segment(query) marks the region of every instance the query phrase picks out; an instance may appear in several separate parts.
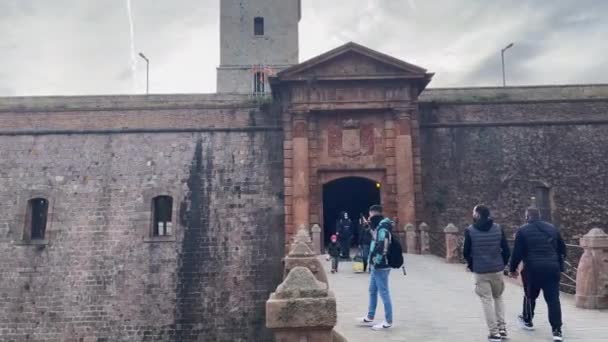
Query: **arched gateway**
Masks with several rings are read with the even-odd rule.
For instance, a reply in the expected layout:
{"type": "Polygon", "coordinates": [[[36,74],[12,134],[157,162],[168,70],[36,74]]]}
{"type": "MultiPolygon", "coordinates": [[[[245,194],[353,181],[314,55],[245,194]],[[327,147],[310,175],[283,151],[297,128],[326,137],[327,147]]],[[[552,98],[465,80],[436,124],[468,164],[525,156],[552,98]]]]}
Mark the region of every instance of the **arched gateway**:
{"type": "MultiPolygon", "coordinates": [[[[398,222],[397,229],[401,231],[405,222],[416,222],[416,213],[421,211],[421,171],[418,138],[418,96],[433,77],[424,69],[353,43],[349,43],[327,53],[287,69],[270,79],[273,96],[281,99],[284,127],[286,243],[290,241],[297,227],[303,225],[320,224],[327,233],[331,219],[328,210],[333,212],[335,203],[328,203],[327,196],[338,202],[346,200],[332,192],[331,187],[351,179],[351,185],[356,185],[355,179],[369,179],[381,186],[380,199],[386,214],[398,222]]],[[[376,196],[367,192],[363,186],[354,186],[355,191],[361,190],[361,196],[376,196]]]]}
{"type": "MultiPolygon", "coordinates": [[[[320,210],[323,224],[324,243],[327,244],[331,235],[335,233],[335,225],[341,211],[348,213],[355,226],[358,227],[358,220],[361,214],[367,215],[368,209],[372,204],[381,204],[381,185],[380,180],[373,180],[368,178],[358,177],[344,177],[323,184],[322,189],[322,197],[320,210]]],[[[355,242],[359,231],[355,231],[355,242]]]]}

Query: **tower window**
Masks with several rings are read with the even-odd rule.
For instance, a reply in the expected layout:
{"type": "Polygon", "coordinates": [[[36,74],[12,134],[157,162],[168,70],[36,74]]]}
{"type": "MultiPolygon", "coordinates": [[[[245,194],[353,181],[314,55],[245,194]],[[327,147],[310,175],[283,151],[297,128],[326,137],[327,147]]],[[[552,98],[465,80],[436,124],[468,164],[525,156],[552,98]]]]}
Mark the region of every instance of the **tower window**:
{"type": "Polygon", "coordinates": [[[47,199],[41,198],[35,198],[28,201],[26,221],[26,236],[29,235],[30,240],[44,240],[45,236],[46,226],[47,222],[48,208],[49,203],[47,199]]]}
{"type": "Polygon", "coordinates": [[[157,196],[152,200],[153,211],[152,213],[153,219],[152,236],[157,237],[164,236],[168,236],[172,235],[172,215],[173,201],[172,197],[168,196],[157,196]]]}
{"type": "Polygon", "coordinates": [[[262,17],[255,17],[254,20],[254,34],[257,36],[263,36],[264,34],[264,18],[262,17]]]}
{"type": "Polygon", "coordinates": [[[264,94],[265,90],[265,76],[264,72],[259,71],[254,73],[254,82],[253,86],[254,94],[264,94]]]}

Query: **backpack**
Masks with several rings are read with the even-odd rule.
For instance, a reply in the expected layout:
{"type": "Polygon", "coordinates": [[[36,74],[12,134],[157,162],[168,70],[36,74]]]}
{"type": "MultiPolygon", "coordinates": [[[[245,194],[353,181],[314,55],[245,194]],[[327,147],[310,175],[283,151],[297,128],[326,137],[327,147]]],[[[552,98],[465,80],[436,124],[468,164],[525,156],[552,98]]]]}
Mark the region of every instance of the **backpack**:
{"type": "Polygon", "coordinates": [[[402,267],[404,263],[403,252],[402,247],[400,243],[397,239],[393,239],[392,233],[387,230],[389,233],[389,247],[387,253],[387,262],[390,267],[397,269],[402,267]]]}

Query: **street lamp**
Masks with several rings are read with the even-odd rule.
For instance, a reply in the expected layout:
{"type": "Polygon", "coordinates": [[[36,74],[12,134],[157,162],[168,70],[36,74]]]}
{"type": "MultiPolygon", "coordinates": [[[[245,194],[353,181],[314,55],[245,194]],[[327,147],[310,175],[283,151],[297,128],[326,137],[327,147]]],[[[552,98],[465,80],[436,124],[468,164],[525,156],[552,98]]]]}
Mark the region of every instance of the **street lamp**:
{"type": "Polygon", "coordinates": [[[139,56],[145,60],[146,64],[146,93],[148,96],[149,92],[149,60],[144,54],[140,52],[139,55],[139,56]]]}
{"type": "Polygon", "coordinates": [[[501,50],[502,68],[503,83],[503,87],[506,87],[505,71],[504,54],[505,51],[510,48],[515,44],[511,43],[502,49],[501,50]]]}

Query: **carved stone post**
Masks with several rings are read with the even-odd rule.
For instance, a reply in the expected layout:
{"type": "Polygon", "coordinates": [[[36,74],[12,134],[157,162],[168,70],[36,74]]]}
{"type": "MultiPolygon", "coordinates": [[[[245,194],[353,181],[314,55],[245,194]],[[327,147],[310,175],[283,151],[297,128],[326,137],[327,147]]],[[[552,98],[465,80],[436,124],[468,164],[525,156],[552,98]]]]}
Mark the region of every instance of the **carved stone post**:
{"type": "Polygon", "coordinates": [[[318,281],[328,284],[327,276],[320,259],[315,256],[311,249],[303,242],[295,242],[292,246],[291,250],[284,260],[285,269],[284,270],[284,278],[288,275],[290,271],[296,267],[306,267],[311,271],[318,281]]]}
{"type": "Polygon", "coordinates": [[[283,282],[270,297],[266,304],[266,327],[274,331],[276,342],[300,342],[304,341],[315,342],[332,342],[332,331],[337,321],[337,312],[335,295],[328,288],[327,284],[317,281],[309,269],[302,267],[296,267],[291,271],[283,282]]]}
{"type": "Polygon", "coordinates": [[[419,227],[420,235],[420,254],[429,254],[431,253],[430,248],[430,228],[425,222],[421,223],[419,227]]]}
{"type": "Polygon", "coordinates": [[[293,210],[294,224],[308,226],[309,222],[309,205],[310,195],[309,176],[310,172],[309,167],[309,150],[308,125],[307,116],[303,113],[294,113],[293,126],[293,192],[293,210]]]}
{"type": "Polygon", "coordinates": [[[417,248],[417,235],[416,228],[413,224],[409,223],[404,227],[406,234],[406,247],[407,251],[405,251],[409,254],[419,254],[417,248]]]}
{"type": "Polygon", "coordinates": [[[395,149],[395,166],[397,171],[396,176],[397,199],[398,217],[401,222],[415,222],[415,195],[413,145],[411,127],[411,112],[415,109],[411,108],[395,108],[396,124],[395,149]]]}
{"type": "Polygon", "coordinates": [[[588,309],[608,309],[608,236],[602,229],[595,228],[580,239],[580,246],[584,248],[584,252],[579,263],[576,278],[576,294],[575,298],[577,307],[588,309]]]}
{"type": "Polygon", "coordinates": [[[298,242],[301,242],[305,244],[312,250],[314,249],[312,239],[311,239],[309,230],[307,229],[305,225],[300,225],[296,234],[294,238],[294,244],[298,242]]]}
{"type": "Polygon", "coordinates": [[[322,231],[319,225],[317,224],[316,224],[311,228],[312,236],[313,250],[317,255],[322,254],[321,243],[321,231],[322,231]]]}
{"type": "Polygon", "coordinates": [[[458,238],[459,230],[454,224],[450,223],[444,228],[445,240],[445,247],[446,253],[445,258],[448,263],[459,263],[460,259],[460,254],[458,250],[459,248],[459,240],[458,238]]]}

